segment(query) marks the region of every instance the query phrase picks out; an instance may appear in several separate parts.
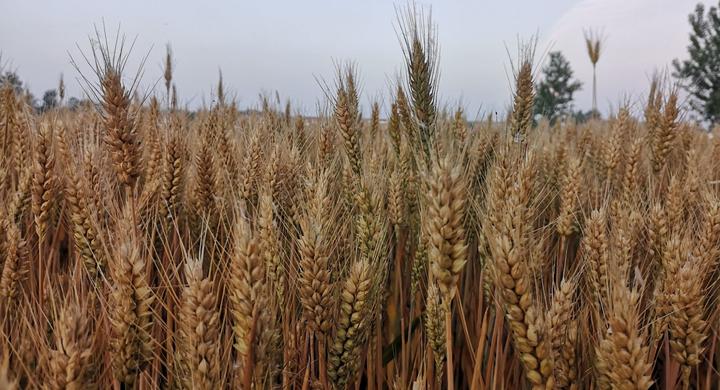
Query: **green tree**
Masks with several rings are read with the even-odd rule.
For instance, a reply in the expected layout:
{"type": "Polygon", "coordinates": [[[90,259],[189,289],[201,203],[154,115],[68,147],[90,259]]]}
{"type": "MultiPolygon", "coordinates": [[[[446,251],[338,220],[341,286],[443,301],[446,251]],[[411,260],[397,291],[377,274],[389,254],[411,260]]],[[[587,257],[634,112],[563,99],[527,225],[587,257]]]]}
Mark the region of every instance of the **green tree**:
{"type": "Polygon", "coordinates": [[[553,124],[558,118],[571,114],[572,110],[573,94],[577,91],[581,89],[582,84],[578,81],[573,79],[573,72],[570,65],[561,52],[557,51],[549,53],[549,62],[542,70],[543,75],[542,79],[537,86],[537,95],[535,101],[535,113],[544,116],[553,124]]]}
{"type": "Polygon", "coordinates": [[[704,5],[700,3],[696,7],[694,13],[690,14],[688,19],[691,26],[690,41],[687,49],[689,58],[681,61],[676,59],[673,63],[675,69],[673,76],[681,80],[681,86],[689,94],[689,103],[693,110],[697,111],[707,120],[713,123],[720,123],[720,17],[717,7],[710,7],[706,14],[704,5]]]}
{"type": "Polygon", "coordinates": [[[3,74],[0,74],[0,87],[4,87],[7,85],[11,86],[15,91],[16,94],[19,95],[23,93],[24,86],[22,81],[18,75],[14,72],[8,71],[3,74]]]}
{"type": "Polygon", "coordinates": [[[27,87],[16,73],[12,71],[6,71],[0,75],[0,90],[6,88],[8,86],[14,90],[17,97],[22,99],[30,107],[37,109],[36,104],[36,99],[32,94],[27,87]]]}
{"type": "Polygon", "coordinates": [[[52,90],[47,90],[44,94],[42,99],[43,103],[40,111],[47,111],[57,106],[58,102],[58,92],[54,89],[50,89],[52,90]]]}

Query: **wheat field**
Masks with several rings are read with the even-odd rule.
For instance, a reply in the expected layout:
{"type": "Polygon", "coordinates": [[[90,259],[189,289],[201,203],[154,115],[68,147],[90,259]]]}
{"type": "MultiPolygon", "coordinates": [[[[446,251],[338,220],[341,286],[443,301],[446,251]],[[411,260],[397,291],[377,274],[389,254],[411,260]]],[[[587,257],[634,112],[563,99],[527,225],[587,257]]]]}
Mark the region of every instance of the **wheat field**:
{"type": "Polygon", "coordinates": [[[621,103],[609,118],[576,123],[571,119],[552,124],[533,122],[535,64],[529,47],[521,50],[514,67],[513,105],[507,114],[469,122],[461,109],[442,108],[437,99],[438,61],[432,26],[410,12],[400,22],[406,74],[398,80],[382,119],[380,101],[373,102],[364,118],[355,64],[341,64],[325,87],[328,110],[315,117],[294,116],[291,105],[266,96],[257,111],[240,111],[218,82],[214,105],[195,111],[181,109],[172,82],[174,65],[168,54],[163,82],[148,98],[135,94],[137,81],[124,65],[133,53],[111,43],[85,51],[93,71],[82,76],[92,102],[73,109],[63,106],[38,114],[10,87],[2,89],[0,104],[0,272],[0,389],[178,388],[189,389],[711,389],[720,386],[718,334],[720,285],[720,137],[685,120],[675,86],[656,77],[645,100],[621,103]]]}

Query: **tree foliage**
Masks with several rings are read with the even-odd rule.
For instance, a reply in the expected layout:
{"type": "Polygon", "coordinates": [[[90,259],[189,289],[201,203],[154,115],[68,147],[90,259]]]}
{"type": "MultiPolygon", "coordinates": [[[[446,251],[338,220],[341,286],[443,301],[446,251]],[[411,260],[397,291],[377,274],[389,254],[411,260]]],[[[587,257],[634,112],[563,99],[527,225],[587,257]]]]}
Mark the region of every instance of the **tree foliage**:
{"type": "Polygon", "coordinates": [[[710,7],[706,14],[704,5],[701,3],[696,6],[694,13],[690,14],[688,19],[691,26],[690,42],[687,48],[689,57],[681,61],[676,59],[673,63],[675,69],[673,76],[681,80],[681,85],[689,95],[689,103],[693,110],[701,114],[703,118],[713,123],[720,123],[720,16],[718,12],[718,7],[710,7]]]}
{"type": "Polygon", "coordinates": [[[55,88],[45,91],[42,100],[42,104],[41,111],[47,111],[57,106],[58,104],[58,92],[55,88]]]}
{"type": "Polygon", "coordinates": [[[577,91],[581,89],[582,84],[578,81],[573,79],[573,71],[570,65],[561,52],[557,51],[549,53],[549,62],[542,70],[543,75],[542,79],[537,86],[537,96],[535,102],[535,113],[544,116],[552,123],[563,116],[570,115],[572,111],[573,94],[577,91]]]}
{"type": "Polygon", "coordinates": [[[3,74],[0,74],[0,87],[4,87],[9,84],[14,89],[16,94],[18,95],[22,94],[24,88],[22,80],[19,77],[15,72],[7,71],[3,74]]]}

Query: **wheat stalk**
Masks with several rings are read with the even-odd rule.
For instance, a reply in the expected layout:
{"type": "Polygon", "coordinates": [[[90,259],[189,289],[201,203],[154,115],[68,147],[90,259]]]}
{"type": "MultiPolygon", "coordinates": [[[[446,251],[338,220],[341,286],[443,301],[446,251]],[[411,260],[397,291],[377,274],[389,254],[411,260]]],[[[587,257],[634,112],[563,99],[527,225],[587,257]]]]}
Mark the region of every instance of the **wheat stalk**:
{"type": "Polygon", "coordinates": [[[95,349],[94,331],[86,306],[71,301],[64,305],[57,320],[54,335],[55,348],[51,349],[49,359],[50,387],[54,389],[85,389],[93,386],[93,380],[95,349]]]}
{"type": "Polygon", "coordinates": [[[360,354],[369,335],[371,320],[369,316],[373,297],[370,296],[372,288],[373,269],[367,260],[359,260],[353,264],[340,292],[338,316],[333,337],[330,342],[330,348],[328,362],[328,375],[336,389],[342,389],[353,382],[358,370],[360,354]]]}
{"type": "Polygon", "coordinates": [[[240,364],[246,366],[251,364],[253,357],[251,353],[253,322],[256,318],[264,286],[264,267],[261,262],[258,239],[248,223],[243,217],[239,217],[237,221],[234,234],[234,246],[230,266],[229,284],[230,288],[229,297],[231,304],[230,310],[233,320],[233,332],[235,336],[235,348],[238,353],[240,364]]]}
{"type": "Polygon", "coordinates": [[[651,373],[652,365],[649,359],[649,350],[644,332],[641,326],[638,308],[639,293],[635,290],[631,290],[622,284],[617,284],[612,287],[613,304],[608,317],[606,330],[604,331],[596,351],[597,357],[598,387],[604,389],[626,388],[631,389],[649,389],[653,383],[651,373]]]}
{"type": "Polygon", "coordinates": [[[152,305],[154,296],[148,284],[146,254],[140,239],[137,217],[132,207],[127,207],[117,221],[114,233],[115,240],[109,260],[109,267],[113,282],[108,308],[112,331],[110,341],[112,352],[112,365],[115,378],[122,383],[131,386],[136,382],[140,373],[152,357],[152,341],[150,332],[153,321],[152,305]]]}
{"type": "Polygon", "coordinates": [[[16,224],[11,222],[6,229],[6,244],[3,251],[5,257],[3,265],[2,273],[0,277],[0,297],[2,297],[2,309],[4,313],[7,313],[18,304],[18,300],[22,284],[27,277],[29,272],[28,255],[28,249],[19,229],[16,224]]]}
{"type": "Polygon", "coordinates": [[[57,199],[57,177],[54,171],[55,163],[54,142],[53,130],[50,126],[44,125],[40,129],[39,137],[36,149],[32,183],[32,210],[35,220],[36,231],[40,241],[44,241],[47,232],[51,223],[53,208],[57,199]]]}
{"type": "Polygon", "coordinates": [[[201,262],[197,260],[188,259],[185,265],[185,273],[188,284],[183,289],[179,320],[179,350],[184,388],[192,389],[212,389],[220,385],[219,337],[221,324],[219,317],[217,299],[213,280],[208,277],[203,277],[201,262]]]}

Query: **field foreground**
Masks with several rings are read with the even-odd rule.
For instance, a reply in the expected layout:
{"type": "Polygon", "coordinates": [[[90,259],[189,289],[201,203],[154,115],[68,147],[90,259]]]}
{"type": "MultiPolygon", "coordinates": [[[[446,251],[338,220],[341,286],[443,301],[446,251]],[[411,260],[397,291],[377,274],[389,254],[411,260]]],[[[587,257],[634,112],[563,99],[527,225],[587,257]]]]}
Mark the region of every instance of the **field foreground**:
{"type": "Polygon", "coordinates": [[[372,104],[370,118],[362,118],[354,68],[341,66],[329,96],[330,113],[308,120],[265,98],[258,112],[240,112],[218,87],[217,105],[195,112],[178,109],[167,73],[167,99],[133,100],[133,87],[123,72],[125,53],[97,49],[96,84],[88,84],[97,104],[35,113],[12,87],[3,88],[0,103],[0,197],[0,388],[254,388],[483,389],[487,388],[580,389],[714,388],[720,384],[717,340],[720,245],[720,138],[683,120],[675,90],[654,81],[640,116],[624,104],[607,120],[533,124],[532,58],[522,57],[518,63],[513,108],[506,118],[467,122],[461,110],[451,114],[438,108],[432,45],[411,22],[406,32],[407,79],[391,97],[388,121],[380,121],[380,104],[372,104]]]}

